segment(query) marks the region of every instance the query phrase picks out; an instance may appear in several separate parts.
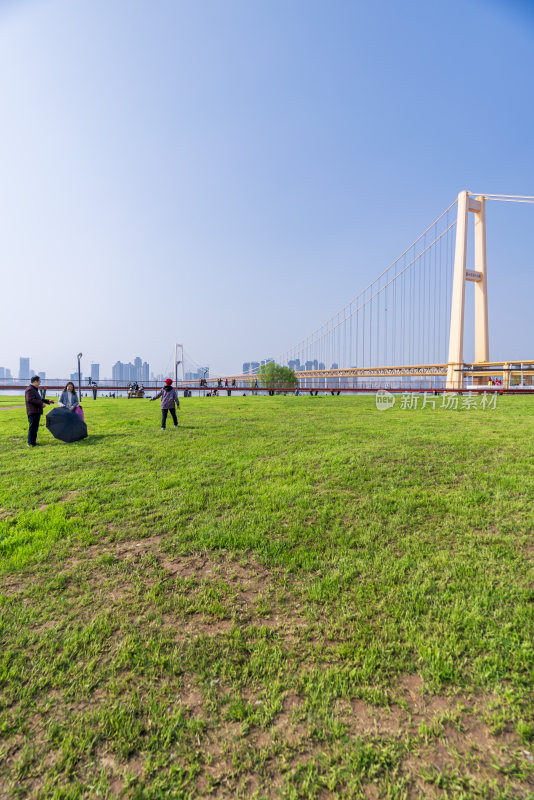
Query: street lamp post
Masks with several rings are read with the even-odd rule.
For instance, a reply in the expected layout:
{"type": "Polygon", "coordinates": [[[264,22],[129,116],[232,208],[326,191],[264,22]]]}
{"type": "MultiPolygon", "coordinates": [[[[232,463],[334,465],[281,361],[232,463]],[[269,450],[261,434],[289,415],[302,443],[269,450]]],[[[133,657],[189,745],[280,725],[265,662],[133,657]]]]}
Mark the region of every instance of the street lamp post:
{"type": "Polygon", "coordinates": [[[81,366],[80,364],[83,353],[79,353],[77,356],[78,368],[78,390],[79,402],[81,402],[81,366]]]}
{"type": "MultiPolygon", "coordinates": [[[[209,371],[209,367],[203,370],[203,375],[204,387],[206,386],[206,375],[209,371]]],[[[206,395],[205,387],[204,390],[203,396],[205,397],[206,395]]]]}

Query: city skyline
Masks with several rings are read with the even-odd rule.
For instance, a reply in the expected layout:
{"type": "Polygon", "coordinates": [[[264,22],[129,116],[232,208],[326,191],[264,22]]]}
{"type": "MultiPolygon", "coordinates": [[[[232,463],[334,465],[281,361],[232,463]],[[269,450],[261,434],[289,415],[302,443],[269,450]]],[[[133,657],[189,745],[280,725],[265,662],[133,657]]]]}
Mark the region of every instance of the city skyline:
{"type": "MultiPolygon", "coordinates": [[[[173,376],[172,368],[165,373],[155,373],[150,371],[150,364],[139,357],[135,357],[133,362],[122,362],[118,359],[111,369],[111,375],[100,375],[100,363],[94,361],[90,365],[89,374],[87,374],[87,368],[83,369],[83,361],[81,373],[82,382],[86,383],[90,382],[109,381],[127,383],[135,381],[145,383],[163,380],[167,377],[173,376]]],[[[45,382],[48,374],[44,371],[34,370],[31,365],[31,357],[19,357],[19,369],[16,381],[27,381],[36,374],[45,382]]],[[[186,380],[198,380],[202,378],[209,379],[210,371],[209,365],[184,371],[186,380]]],[[[64,382],[68,380],[78,381],[78,374],[77,370],[52,377],[49,372],[49,381],[57,381],[64,382]]],[[[0,380],[5,382],[15,380],[11,369],[0,366],[0,380]]]]}
{"type": "MultiPolygon", "coordinates": [[[[150,367],[147,361],[143,362],[141,358],[136,357],[133,362],[123,363],[119,359],[110,370],[110,375],[102,375],[102,380],[141,380],[148,381],[150,377],[150,367]],[[114,371],[118,373],[118,378],[113,378],[114,371]]],[[[46,380],[46,375],[51,376],[53,372],[40,370],[32,366],[32,359],[28,356],[20,356],[18,372],[15,376],[11,367],[0,366],[0,380],[10,380],[14,379],[28,381],[31,377],[38,375],[42,380],[46,380]]],[[[100,362],[91,362],[88,369],[81,358],[81,374],[84,379],[98,382],[100,378],[100,362]]],[[[75,371],[67,370],[56,375],[50,379],[72,380],[74,376],[78,376],[77,368],[75,371]]],[[[158,374],[156,379],[163,376],[158,374]]]]}
{"type": "MultiPolygon", "coordinates": [[[[162,380],[171,375],[172,371],[168,369],[167,373],[155,373],[150,371],[150,366],[148,362],[143,362],[140,357],[136,357],[133,362],[122,362],[118,360],[111,369],[111,376],[104,375],[100,376],[100,362],[91,362],[89,374],[84,373],[83,367],[81,372],[82,380],[86,382],[113,381],[129,382],[134,381],[150,382],[162,380]]],[[[39,375],[44,382],[48,373],[31,368],[31,359],[27,357],[19,357],[19,370],[17,380],[28,380],[35,375],[39,375]]],[[[185,370],[185,380],[198,380],[202,378],[209,379],[211,370],[208,366],[185,370]]],[[[0,380],[13,380],[14,376],[10,368],[0,366],[0,380]]],[[[77,380],[78,374],[77,371],[48,378],[52,380],[77,380]]]]}
{"type": "MultiPolygon", "coordinates": [[[[291,369],[296,372],[303,370],[309,371],[314,370],[325,370],[327,367],[325,362],[315,359],[309,359],[301,362],[299,358],[297,358],[288,360],[287,366],[291,369]]],[[[242,362],[242,374],[257,374],[261,366],[270,363],[275,359],[266,359],[259,362],[258,361],[242,362]]],[[[338,369],[340,365],[336,362],[332,362],[328,368],[331,369],[338,369]]]]}

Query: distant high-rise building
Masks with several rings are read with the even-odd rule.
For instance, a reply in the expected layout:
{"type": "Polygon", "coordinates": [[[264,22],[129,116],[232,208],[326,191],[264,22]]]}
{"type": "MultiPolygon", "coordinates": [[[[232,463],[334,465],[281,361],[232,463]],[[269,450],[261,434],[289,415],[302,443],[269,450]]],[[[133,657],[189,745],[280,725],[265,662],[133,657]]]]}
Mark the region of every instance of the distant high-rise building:
{"type": "Polygon", "coordinates": [[[46,372],[38,372],[37,374],[42,381],[45,381],[46,379],[46,372]]]}
{"type": "Polygon", "coordinates": [[[5,377],[5,369],[4,367],[0,367],[0,379],[4,379],[5,377]]]}
{"type": "Polygon", "coordinates": [[[336,362],[332,363],[331,368],[332,369],[337,369],[339,368],[338,363],[334,363],[336,362]]]}
{"type": "Polygon", "coordinates": [[[12,374],[10,369],[8,368],[6,368],[5,373],[5,378],[9,380],[12,380],[12,374]]]}
{"type": "Polygon", "coordinates": [[[126,382],[126,383],[135,381],[140,382],[148,382],[150,378],[150,368],[148,362],[142,362],[141,358],[135,357],[133,365],[131,362],[125,363],[118,361],[112,368],[112,379],[117,381],[126,382]]]}
{"type": "Polygon", "coordinates": [[[120,381],[124,381],[128,382],[130,379],[130,364],[126,364],[122,362],[118,361],[112,369],[112,376],[115,380],[120,381]]]}
{"type": "Polygon", "coordinates": [[[97,363],[92,363],[90,368],[91,372],[91,379],[95,381],[99,381],[99,369],[100,365],[97,363]]]}
{"type": "MultiPolygon", "coordinates": [[[[242,366],[243,366],[243,374],[252,374],[257,373],[260,367],[260,362],[252,361],[250,362],[244,362],[242,366]]],[[[264,360],[261,362],[261,366],[269,362],[264,360]]]]}
{"type": "Polygon", "coordinates": [[[20,357],[19,376],[20,379],[26,379],[26,380],[30,378],[30,358],[20,357]]]}
{"type": "Polygon", "coordinates": [[[325,370],[325,364],[323,362],[319,362],[318,370],[325,370]]]}
{"type": "Polygon", "coordinates": [[[209,367],[199,367],[197,371],[191,371],[185,372],[184,376],[186,381],[190,380],[190,381],[202,379],[209,379],[209,367]]]}

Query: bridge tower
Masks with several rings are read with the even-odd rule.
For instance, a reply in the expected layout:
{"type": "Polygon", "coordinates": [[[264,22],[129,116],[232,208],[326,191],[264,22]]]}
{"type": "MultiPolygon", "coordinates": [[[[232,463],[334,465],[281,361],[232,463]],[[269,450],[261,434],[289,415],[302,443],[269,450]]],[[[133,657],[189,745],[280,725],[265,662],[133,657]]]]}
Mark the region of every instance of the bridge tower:
{"type": "Polygon", "coordinates": [[[463,389],[463,354],[465,299],[465,284],[467,280],[475,282],[475,363],[479,364],[489,362],[488,304],[486,238],[486,215],[485,206],[486,198],[482,196],[474,197],[468,191],[461,191],[458,196],[455,253],[450,326],[448,364],[446,390],[463,389]],[[470,211],[475,215],[475,257],[474,270],[467,270],[467,254],[469,219],[470,211]]]}

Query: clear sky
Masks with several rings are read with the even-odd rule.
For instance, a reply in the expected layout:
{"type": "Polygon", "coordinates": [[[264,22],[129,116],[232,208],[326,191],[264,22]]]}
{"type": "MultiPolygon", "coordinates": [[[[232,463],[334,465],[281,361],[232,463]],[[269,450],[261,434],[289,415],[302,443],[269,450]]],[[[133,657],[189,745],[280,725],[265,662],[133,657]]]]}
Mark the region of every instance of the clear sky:
{"type": "MultiPolygon", "coordinates": [[[[386,266],[463,190],[534,195],[534,3],[509,0],[382,0],[90,0],[0,0],[0,363],[17,373],[20,354],[50,375],[70,373],[80,350],[109,376],[113,362],[141,356],[155,372],[164,371],[176,340],[193,356],[216,371],[235,371],[246,360],[274,357],[323,322],[386,266]]],[[[534,206],[491,205],[488,214],[491,357],[533,357],[534,206]]]]}

